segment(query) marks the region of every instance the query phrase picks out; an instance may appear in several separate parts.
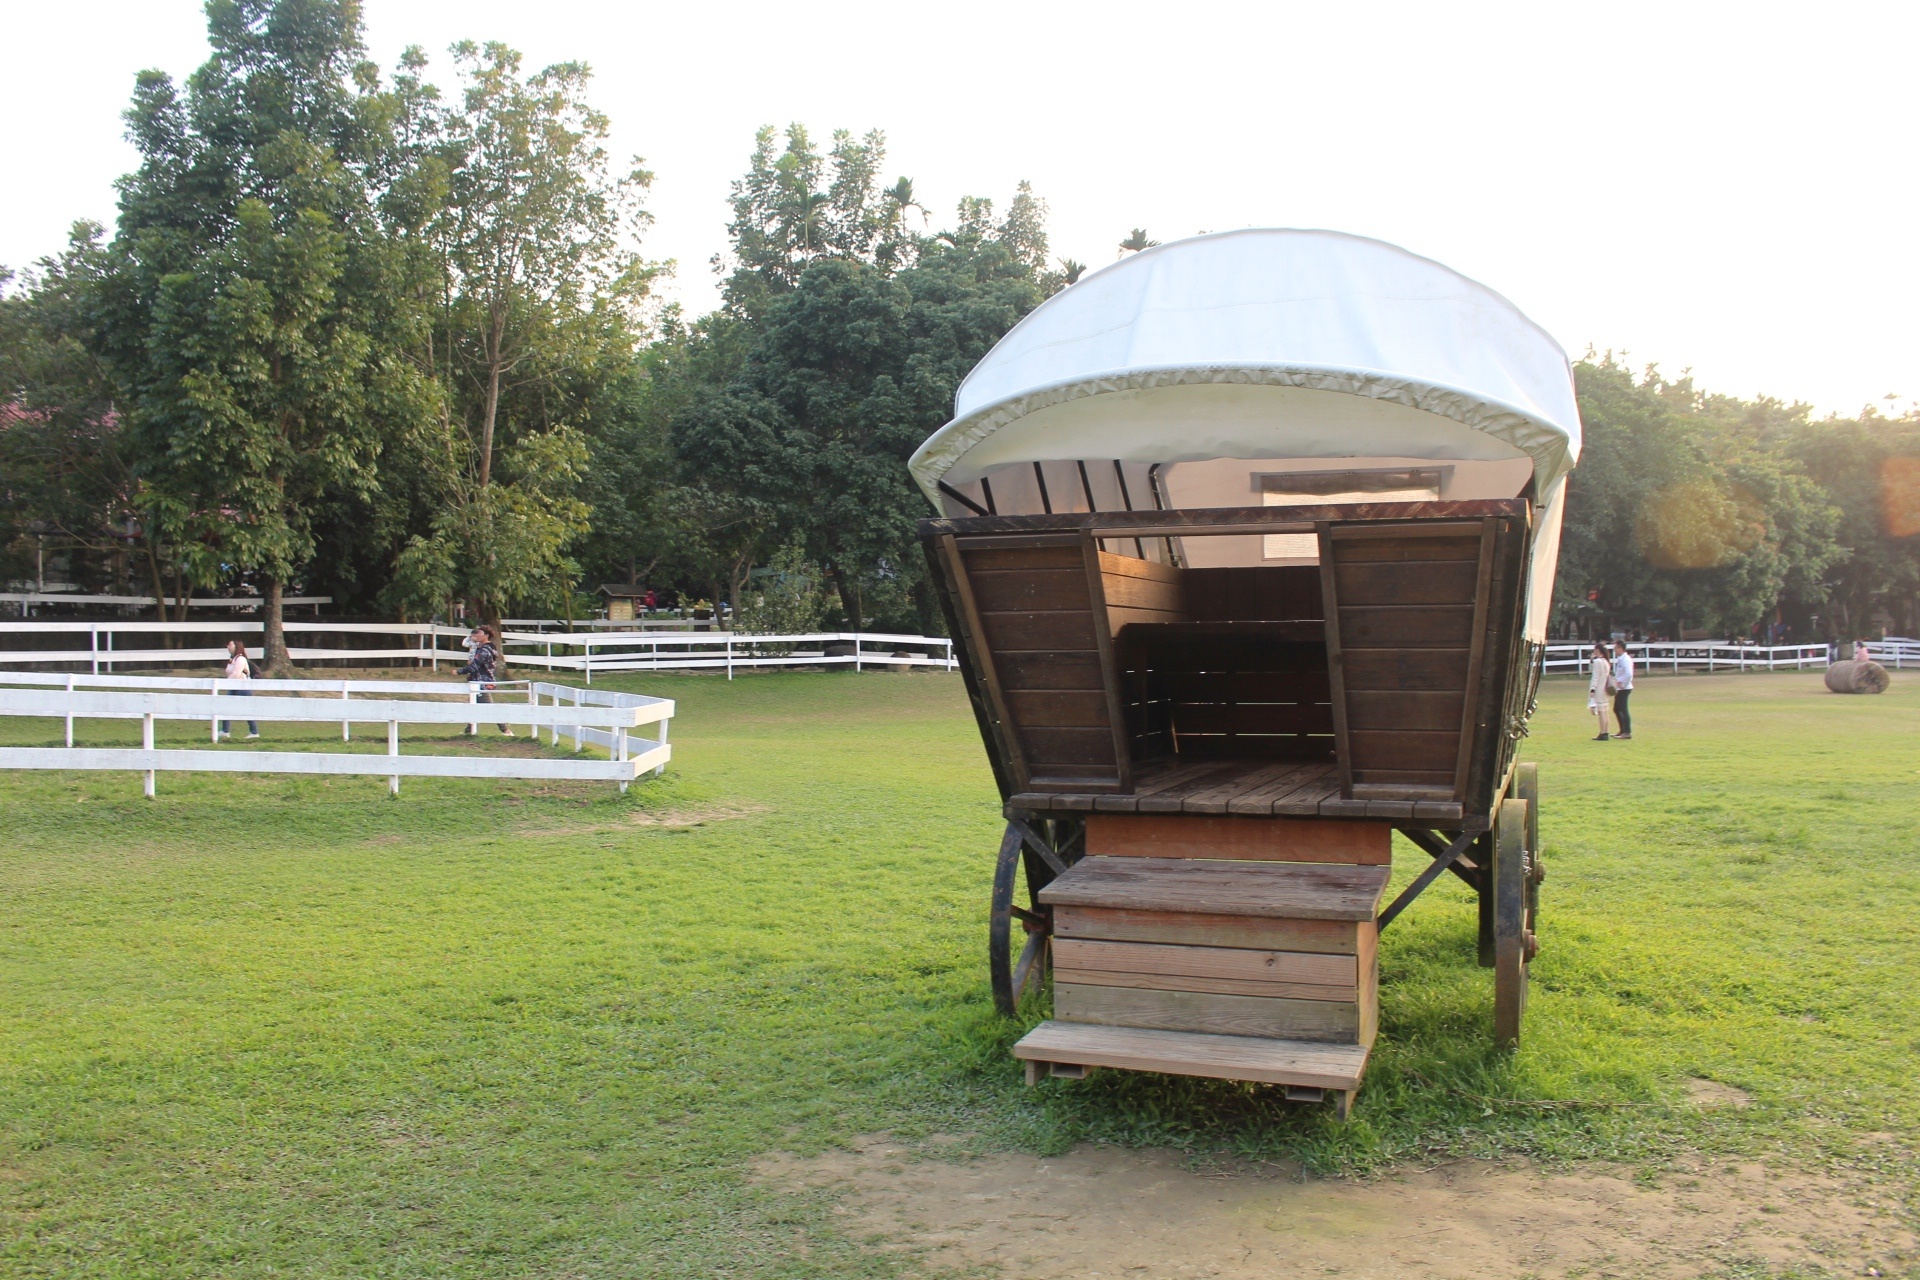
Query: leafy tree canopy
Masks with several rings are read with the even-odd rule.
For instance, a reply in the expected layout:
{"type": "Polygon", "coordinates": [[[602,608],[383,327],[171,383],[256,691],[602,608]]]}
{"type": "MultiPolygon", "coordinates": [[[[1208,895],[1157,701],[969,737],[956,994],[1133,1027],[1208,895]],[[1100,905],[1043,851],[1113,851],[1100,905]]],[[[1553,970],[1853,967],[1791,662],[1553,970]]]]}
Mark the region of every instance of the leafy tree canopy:
{"type": "Polygon", "coordinates": [[[1640,379],[1609,356],[1575,365],[1586,447],[1571,479],[1556,591],[1562,620],[1589,614],[1660,620],[1663,630],[1696,629],[1744,635],[1786,601],[1805,605],[1823,598],[1828,571],[1845,557],[1836,535],[1840,512],[1799,463],[1769,443],[1805,420],[1804,407],[1703,396],[1685,379],[1670,382],[1651,369],[1640,379]]]}
{"type": "Polygon", "coordinates": [[[674,446],[692,474],[709,486],[755,500],[779,515],[767,536],[797,539],[831,574],[849,619],[869,617],[868,599],[886,600],[920,625],[933,625],[934,610],[923,592],[911,538],[926,505],[906,472],[905,461],[925,436],[947,419],[958,383],[999,337],[1046,296],[1044,207],[1023,185],[1002,221],[994,222],[990,201],[963,200],[955,229],[914,240],[908,267],[890,272],[882,262],[822,254],[765,304],[755,343],[740,374],[724,389],[688,406],[673,421],[674,446]]]}

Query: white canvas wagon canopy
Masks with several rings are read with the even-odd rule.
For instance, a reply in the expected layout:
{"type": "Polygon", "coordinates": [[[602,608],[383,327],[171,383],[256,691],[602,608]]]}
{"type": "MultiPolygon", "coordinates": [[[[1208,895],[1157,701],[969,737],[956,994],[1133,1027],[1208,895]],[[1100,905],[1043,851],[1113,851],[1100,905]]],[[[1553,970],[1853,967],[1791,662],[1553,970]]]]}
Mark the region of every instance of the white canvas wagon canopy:
{"type": "MultiPolygon", "coordinates": [[[[919,446],[909,464],[920,486],[946,515],[1253,505],[1396,498],[1530,497],[1536,505],[1534,559],[1526,632],[1544,638],[1566,477],[1579,456],[1581,433],[1570,366],[1558,343],[1499,294],[1439,264],[1377,240],[1326,231],[1253,229],[1200,236],[1148,249],[1087,277],[1039,306],[996,345],[958,388],[953,419],[919,446]]],[[[1254,554],[1281,561],[1293,547],[1269,537],[1254,554]]]]}

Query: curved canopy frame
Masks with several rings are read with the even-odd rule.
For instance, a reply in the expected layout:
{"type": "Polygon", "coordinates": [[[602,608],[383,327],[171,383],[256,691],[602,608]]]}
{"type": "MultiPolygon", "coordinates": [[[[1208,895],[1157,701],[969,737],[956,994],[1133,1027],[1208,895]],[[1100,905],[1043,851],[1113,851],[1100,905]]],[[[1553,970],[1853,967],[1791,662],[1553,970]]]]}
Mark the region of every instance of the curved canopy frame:
{"type": "Polygon", "coordinates": [[[962,483],[1008,463],[1095,457],[1152,463],[1223,457],[1532,457],[1538,494],[1545,494],[1578,460],[1580,428],[1568,360],[1556,342],[1503,297],[1443,266],[1379,241],[1327,231],[1256,229],[1201,236],[1149,249],[1092,275],[1045,302],[1004,337],[970,374],[956,394],[955,417],[916,450],[909,467],[936,506],[939,482],[962,483]]]}
{"type": "Polygon", "coordinates": [[[1165,464],[1223,458],[1407,458],[1459,460],[1531,459],[1537,519],[1527,633],[1544,636],[1567,475],[1580,455],[1581,431],[1570,364],[1556,341],[1501,295],[1437,263],[1378,240],[1321,230],[1249,229],[1194,237],[1145,250],[1085,278],[1037,307],[981,360],[956,393],[955,416],[918,447],[908,466],[937,510],[942,486],[964,485],[1011,464],[1092,459],[1165,464]]]}

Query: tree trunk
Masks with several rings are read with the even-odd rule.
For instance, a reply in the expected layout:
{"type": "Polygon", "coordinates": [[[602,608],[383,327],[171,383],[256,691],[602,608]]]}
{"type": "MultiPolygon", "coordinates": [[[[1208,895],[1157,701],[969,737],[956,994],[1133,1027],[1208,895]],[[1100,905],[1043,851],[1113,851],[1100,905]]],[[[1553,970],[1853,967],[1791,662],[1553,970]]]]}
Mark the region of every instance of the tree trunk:
{"type": "Polygon", "coordinates": [[[165,602],[166,594],[163,574],[159,561],[157,547],[153,541],[146,540],[146,549],[149,568],[151,574],[157,620],[163,622],[167,620],[165,602]]]}
{"type": "Polygon", "coordinates": [[[495,678],[503,680],[507,678],[509,666],[505,649],[503,620],[499,608],[489,602],[484,604],[481,611],[498,655],[495,678]]]}
{"type": "Polygon", "coordinates": [[[183,622],[187,620],[189,606],[190,590],[185,580],[183,564],[176,558],[173,568],[175,605],[174,622],[183,622]]]}
{"type": "Polygon", "coordinates": [[[489,486],[493,456],[496,423],[500,399],[503,368],[502,350],[506,317],[503,309],[491,322],[487,347],[488,380],[482,427],[479,469],[479,485],[483,489],[489,486]]]}
{"type": "MultiPolygon", "coordinates": [[[[736,624],[740,602],[744,595],[751,571],[753,556],[749,553],[735,557],[730,570],[727,601],[732,605],[734,612],[734,621],[736,624]]],[[[718,617],[720,600],[715,599],[716,617],[718,617]]]]}
{"type": "Polygon", "coordinates": [[[265,584],[265,596],[262,608],[264,626],[263,659],[266,677],[272,679],[291,678],[292,665],[288,654],[284,630],[283,605],[284,585],[278,579],[268,579],[265,584]]]}

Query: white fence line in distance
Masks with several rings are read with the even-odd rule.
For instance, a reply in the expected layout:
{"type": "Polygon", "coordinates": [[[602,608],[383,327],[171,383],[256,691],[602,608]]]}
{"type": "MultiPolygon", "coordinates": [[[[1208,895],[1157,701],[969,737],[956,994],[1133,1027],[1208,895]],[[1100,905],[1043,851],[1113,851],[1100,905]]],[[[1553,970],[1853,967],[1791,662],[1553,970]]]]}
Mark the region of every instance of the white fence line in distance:
{"type": "MultiPolygon", "coordinates": [[[[510,625],[503,637],[510,664],[581,673],[590,685],[595,672],[718,670],[790,666],[852,666],[857,672],[871,666],[921,666],[953,671],[957,665],[950,638],[863,632],[820,632],[779,635],[658,630],[555,632],[514,630],[510,625]],[[828,653],[826,646],[850,648],[850,653],[828,653]]],[[[265,629],[260,621],[159,623],[23,622],[0,622],[0,666],[85,665],[89,674],[112,673],[116,664],[175,666],[226,661],[225,648],[115,648],[115,636],[188,635],[253,636],[265,629]],[[70,635],[76,638],[87,635],[87,648],[3,648],[9,635],[70,635]]],[[[464,650],[440,647],[443,639],[458,644],[471,629],[426,623],[337,623],[288,621],[289,655],[295,662],[353,662],[380,659],[409,660],[437,671],[439,663],[465,664],[464,650]],[[302,646],[291,642],[302,634],[374,635],[399,638],[401,645],[366,649],[302,646]]]]}
{"type": "Polygon", "coordinates": [[[535,682],[489,685],[418,681],[235,681],[191,678],[6,673],[0,676],[0,716],[61,718],[66,724],[64,748],[0,747],[0,768],[138,771],[144,773],[144,794],[153,799],[156,771],[201,771],[387,775],[391,794],[397,795],[401,776],[611,780],[623,791],[644,771],[663,772],[672,755],[667,735],[675,707],[673,700],[535,682]],[[387,754],[156,749],[154,731],[157,720],[206,720],[216,744],[221,720],[340,723],[346,741],[353,722],[386,724],[387,754]],[[401,724],[465,725],[473,733],[482,714],[491,722],[549,731],[554,747],[568,733],[576,753],[589,744],[606,749],[610,758],[566,760],[399,754],[401,724]],[[141,748],[76,748],[73,740],[75,719],[138,719],[143,723],[141,748]],[[632,730],[657,725],[657,738],[630,740],[632,730]],[[483,713],[477,703],[483,695],[490,699],[483,713]],[[492,701],[496,693],[514,700],[492,701]]]}
{"type": "MultiPolygon", "coordinates": [[[[956,660],[950,638],[887,633],[817,632],[776,635],[638,628],[627,630],[526,630],[561,624],[527,619],[509,624],[504,637],[510,665],[580,673],[589,685],[597,672],[726,670],[795,666],[926,667],[955,670],[956,660]]],[[[115,665],[176,666],[226,661],[225,648],[115,648],[115,637],[213,635],[224,637],[259,635],[263,622],[238,620],[173,622],[0,621],[0,666],[82,665],[93,675],[113,673],[115,665]],[[85,649],[5,648],[8,635],[87,635],[85,649]]],[[[284,625],[290,641],[311,634],[383,636],[400,643],[367,649],[289,645],[294,661],[352,663],[381,659],[407,661],[436,670],[443,661],[459,667],[467,656],[457,645],[470,629],[431,623],[337,623],[290,620],[284,625]]],[[[1822,668],[1837,657],[1851,657],[1850,647],[1819,644],[1763,646],[1720,641],[1632,642],[1628,646],[1641,670],[1652,673],[1700,670],[1711,672],[1822,668]]],[[[1897,669],[1920,664],[1920,640],[1890,637],[1870,644],[1875,660],[1897,669]]],[[[1591,646],[1556,642],[1547,646],[1547,672],[1581,671],[1591,646]]]]}
{"type": "MultiPolygon", "coordinates": [[[[1734,671],[1823,669],[1839,656],[1851,656],[1850,646],[1840,646],[1847,651],[1837,656],[1826,643],[1774,646],[1750,645],[1719,641],[1684,641],[1680,642],[1627,642],[1628,652],[1634,657],[1637,672],[1645,674],[1676,673],[1686,670],[1713,672],[1734,671]]],[[[1593,645],[1572,642],[1547,644],[1544,668],[1547,673],[1584,671],[1593,645]]],[[[1920,665],[1920,643],[1896,637],[1869,645],[1875,660],[1887,666],[1900,667],[1907,661],[1920,665]]]]}

